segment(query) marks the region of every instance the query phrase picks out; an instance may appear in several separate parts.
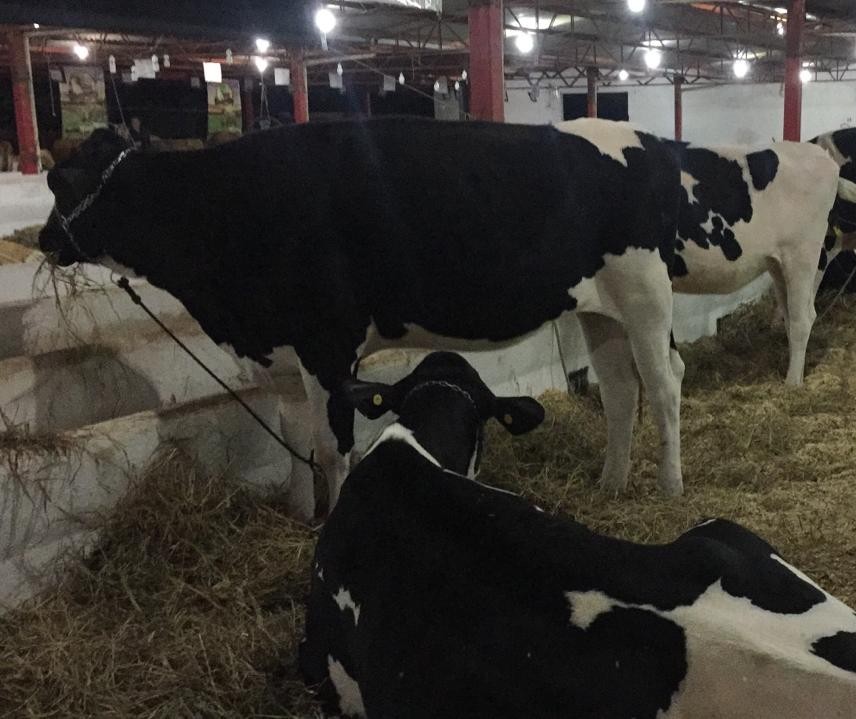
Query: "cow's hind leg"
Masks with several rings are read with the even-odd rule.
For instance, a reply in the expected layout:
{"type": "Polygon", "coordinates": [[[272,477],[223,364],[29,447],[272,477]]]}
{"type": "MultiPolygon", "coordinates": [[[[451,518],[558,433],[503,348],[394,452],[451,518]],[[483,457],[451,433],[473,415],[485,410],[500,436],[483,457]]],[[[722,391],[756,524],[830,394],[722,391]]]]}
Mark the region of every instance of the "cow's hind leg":
{"type": "Polygon", "coordinates": [[[639,393],[639,382],[629,341],[623,327],[616,321],[606,316],[580,312],[578,316],[584,334],[592,366],[597,375],[601,399],[607,422],[608,440],[606,458],[600,481],[603,489],[614,493],[625,488],[629,472],[633,428],[639,393]]]}
{"type": "MultiPolygon", "coordinates": [[[[801,262],[782,262],[781,272],[786,288],[787,319],[786,324],[789,346],[789,363],[786,384],[800,386],[803,381],[807,345],[816,316],[814,302],[816,269],[801,262]]],[[[776,278],[776,271],[770,273],[776,278]]]]}
{"type": "Polygon", "coordinates": [[[681,384],[684,373],[684,365],[673,343],[671,335],[672,313],[672,300],[670,292],[651,286],[645,302],[628,302],[621,307],[622,318],[627,331],[637,368],[652,406],[652,412],[658,428],[661,446],[658,481],[661,490],[666,494],[672,496],[680,495],[683,491],[680,451],[680,420],[681,384]]]}

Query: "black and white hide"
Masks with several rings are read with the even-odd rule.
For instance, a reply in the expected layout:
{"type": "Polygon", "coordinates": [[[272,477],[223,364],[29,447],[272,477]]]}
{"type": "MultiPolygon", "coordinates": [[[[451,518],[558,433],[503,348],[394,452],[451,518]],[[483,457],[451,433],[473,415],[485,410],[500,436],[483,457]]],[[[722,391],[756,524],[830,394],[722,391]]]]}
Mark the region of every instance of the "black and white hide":
{"type": "Polygon", "coordinates": [[[527,431],[541,419],[531,400],[494,398],[463,359],[435,354],[395,387],[352,383],[346,396],[370,418],[388,409],[399,414],[349,476],[317,544],[300,666],[306,682],[318,695],[327,716],[379,719],[852,719],[856,714],[856,614],[791,566],[759,536],[726,520],[708,520],[666,545],[640,545],[596,534],[570,519],[547,515],[522,499],[472,480],[484,422],[494,416],[511,431],[527,431]]]}
{"type": "Polygon", "coordinates": [[[298,358],[313,412],[316,458],[327,472],[332,502],[344,477],[353,440],[353,411],[338,390],[361,356],[391,346],[491,350],[519,341],[549,321],[565,322],[570,313],[578,312],[601,384],[610,437],[601,481],[608,490],[620,490],[627,481],[634,414],[641,375],[661,434],[659,485],[668,495],[681,493],[679,413],[683,363],[670,345],[672,306],[669,268],[673,260],[681,178],[674,156],[660,140],[622,125],[593,121],[571,135],[554,128],[393,118],[359,122],[322,122],[279,128],[198,152],[130,153],[103,182],[102,175],[123,149],[121,141],[103,130],[92,134],[75,157],[57,167],[47,176],[57,207],[41,234],[41,247],[63,264],[92,260],[143,277],[178,298],[212,339],[265,366],[298,358]],[[74,241],[63,230],[58,216],[68,217],[100,188],[99,195],[70,225],[74,241]]]}
{"type": "MultiPolygon", "coordinates": [[[[778,143],[753,152],[744,147],[706,147],[668,141],[680,164],[682,189],[675,262],[673,270],[673,286],[676,292],[691,294],[730,294],[766,272],[771,274],[788,333],[789,345],[789,365],[786,382],[798,386],[803,380],[806,349],[815,316],[814,299],[820,278],[817,270],[833,208],[839,196],[856,198],[856,186],[839,176],[839,167],[817,146],[805,143],[778,143]]],[[[563,131],[576,132],[578,120],[556,125],[563,131]]]]}
{"type": "MultiPolygon", "coordinates": [[[[846,197],[840,193],[833,209],[824,250],[820,258],[819,271],[828,286],[839,287],[851,277],[856,258],[852,251],[856,249],[856,193],[846,197]]],[[[846,128],[816,136],[810,141],[826,150],[838,165],[840,177],[850,182],[856,182],[856,128],[846,128]]]]}

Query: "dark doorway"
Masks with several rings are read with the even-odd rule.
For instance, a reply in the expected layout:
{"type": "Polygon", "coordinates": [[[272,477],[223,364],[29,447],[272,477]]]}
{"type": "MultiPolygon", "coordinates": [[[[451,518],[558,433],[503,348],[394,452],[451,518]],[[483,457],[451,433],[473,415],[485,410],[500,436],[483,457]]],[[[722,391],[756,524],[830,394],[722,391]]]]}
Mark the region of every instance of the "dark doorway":
{"type": "MultiPolygon", "coordinates": [[[[629,120],[628,105],[628,92],[605,92],[598,94],[598,118],[605,119],[623,121],[629,120]]],[[[563,116],[565,120],[572,120],[587,116],[587,95],[583,93],[563,94],[563,116]]]]}

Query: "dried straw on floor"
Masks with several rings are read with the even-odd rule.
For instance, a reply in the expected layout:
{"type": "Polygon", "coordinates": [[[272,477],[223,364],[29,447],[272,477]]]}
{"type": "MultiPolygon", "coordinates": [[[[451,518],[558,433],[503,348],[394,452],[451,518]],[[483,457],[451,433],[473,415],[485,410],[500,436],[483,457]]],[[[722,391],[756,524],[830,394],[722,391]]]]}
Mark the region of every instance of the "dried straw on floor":
{"type": "MultiPolygon", "coordinates": [[[[70,559],[52,591],[0,619],[0,717],[314,717],[314,711],[296,673],[295,660],[314,534],[286,518],[273,499],[262,500],[222,480],[201,477],[174,455],[156,465],[106,523],[100,548],[83,559],[70,559]]],[[[856,607],[856,436],[856,382],[850,380],[856,361],[856,301],[844,297],[812,335],[806,388],[795,390],[782,386],[787,357],[784,330],[768,328],[773,304],[765,301],[726,320],[719,336],[681,349],[688,368],[683,409],[685,498],[662,500],[655,490],[657,440],[647,408],[635,441],[631,485],[626,497],[604,498],[592,487],[603,459],[606,429],[596,396],[569,399],[557,393],[547,395],[548,421],[530,437],[513,439],[497,427],[491,429],[483,480],[523,493],[545,508],[569,514],[597,530],[639,541],[669,541],[703,517],[724,516],[744,523],[771,541],[787,558],[851,605],[856,607]]]]}

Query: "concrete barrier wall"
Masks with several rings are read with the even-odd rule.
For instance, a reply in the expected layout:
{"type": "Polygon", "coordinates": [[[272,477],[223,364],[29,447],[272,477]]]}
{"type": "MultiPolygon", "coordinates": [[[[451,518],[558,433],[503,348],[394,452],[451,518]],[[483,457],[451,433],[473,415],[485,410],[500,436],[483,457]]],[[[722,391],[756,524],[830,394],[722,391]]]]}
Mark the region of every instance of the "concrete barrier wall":
{"type": "Polygon", "coordinates": [[[53,206],[53,197],[47,185],[46,174],[27,176],[16,173],[0,173],[0,237],[7,235],[18,229],[28,226],[43,224],[47,218],[53,206]]]}

